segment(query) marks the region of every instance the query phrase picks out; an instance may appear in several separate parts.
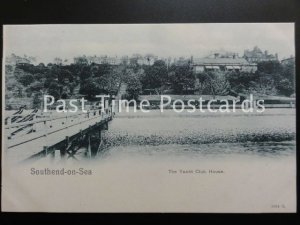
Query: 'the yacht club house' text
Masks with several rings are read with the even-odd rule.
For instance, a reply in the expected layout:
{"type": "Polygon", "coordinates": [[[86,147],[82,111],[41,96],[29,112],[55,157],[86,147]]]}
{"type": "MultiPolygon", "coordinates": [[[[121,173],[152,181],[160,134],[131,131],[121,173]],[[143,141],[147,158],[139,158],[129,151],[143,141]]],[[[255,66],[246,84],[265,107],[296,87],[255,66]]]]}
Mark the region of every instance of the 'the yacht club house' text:
{"type": "Polygon", "coordinates": [[[225,170],[217,169],[168,169],[168,173],[171,174],[179,175],[190,174],[209,175],[217,175],[226,173],[223,171],[225,170]]]}

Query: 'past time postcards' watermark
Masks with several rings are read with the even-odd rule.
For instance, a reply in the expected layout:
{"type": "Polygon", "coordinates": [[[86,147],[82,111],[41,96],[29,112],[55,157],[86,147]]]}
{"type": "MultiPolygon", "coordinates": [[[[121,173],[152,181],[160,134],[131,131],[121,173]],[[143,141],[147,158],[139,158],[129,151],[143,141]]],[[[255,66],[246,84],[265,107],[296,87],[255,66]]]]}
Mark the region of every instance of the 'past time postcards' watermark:
{"type": "MultiPolygon", "coordinates": [[[[160,112],[164,112],[167,107],[173,109],[177,113],[182,113],[185,109],[189,113],[193,113],[197,111],[205,112],[205,108],[210,112],[218,112],[225,113],[236,112],[237,105],[239,105],[243,112],[246,113],[256,112],[261,113],[265,111],[264,100],[262,99],[254,100],[253,94],[250,94],[249,98],[242,101],[239,99],[235,99],[230,101],[226,99],[213,99],[206,101],[201,97],[198,99],[190,99],[186,102],[180,99],[176,99],[172,101],[170,95],[160,95],[160,102],[159,106],[160,112]],[[216,106],[217,101],[220,103],[216,106]]],[[[122,110],[129,112],[130,110],[130,106],[132,106],[132,111],[136,113],[139,108],[141,112],[146,113],[150,112],[149,108],[151,105],[150,100],[144,99],[138,102],[134,99],[128,100],[125,99],[117,101],[113,99],[111,101],[111,107],[114,108],[117,106],[118,112],[122,112],[122,110]]],[[[75,113],[79,111],[88,112],[85,104],[87,100],[83,98],[79,99],[71,99],[68,103],[62,99],[57,100],[55,109],[58,113],[67,112],[75,113]],[[81,107],[77,107],[79,102],[81,107]]],[[[105,108],[110,104],[108,100],[104,99],[111,97],[108,95],[96,95],[97,98],[99,98],[100,102],[98,106],[101,112],[105,112],[105,108]]],[[[55,105],[55,98],[50,95],[44,95],[44,106],[43,111],[47,112],[51,106],[55,105]]]]}

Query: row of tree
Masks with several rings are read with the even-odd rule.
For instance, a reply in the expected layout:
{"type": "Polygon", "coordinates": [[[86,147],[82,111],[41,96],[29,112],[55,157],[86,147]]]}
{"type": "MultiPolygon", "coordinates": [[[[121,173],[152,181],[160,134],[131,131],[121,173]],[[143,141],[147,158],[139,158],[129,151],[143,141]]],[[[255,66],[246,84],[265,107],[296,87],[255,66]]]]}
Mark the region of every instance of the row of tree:
{"type": "Polygon", "coordinates": [[[104,93],[109,94],[115,94],[118,90],[124,68],[120,66],[113,66],[106,64],[87,64],[79,62],[71,65],[49,64],[46,67],[43,63],[36,66],[29,64],[18,64],[14,70],[14,76],[18,84],[22,84],[18,87],[22,89],[19,93],[25,94],[28,97],[45,93],[52,95],[57,99],[64,99],[72,97],[77,97],[81,94],[91,98],[98,94],[104,93]]]}
{"type": "Polygon", "coordinates": [[[131,70],[131,73],[125,75],[130,78],[127,82],[130,93],[129,97],[132,98],[132,97],[136,98],[139,94],[148,92],[146,90],[151,90],[158,94],[166,93],[179,94],[189,94],[224,95],[248,94],[271,95],[276,95],[289,96],[295,92],[295,65],[292,61],[283,65],[277,61],[271,61],[258,63],[258,70],[254,73],[239,71],[216,71],[204,72],[196,74],[193,71],[191,66],[187,63],[179,66],[174,64],[169,67],[166,65],[164,61],[158,60],[151,66],[144,66],[140,67],[136,65],[135,70],[131,70]]]}
{"type": "Polygon", "coordinates": [[[25,95],[28,97],[33,97],[37,103],[42,94],[49,94],[58,99],[75,98],[83,95],[91,99],[98,94],[117,94],[117,93],[122,82],[127,84],[127,93],[125,97],[131,99],[137,99],[140,94],[146,94],[150,92],[157,94],[169,93],[176,94],[195,94],[224,95],[240,93],[266,94],[269,95],[283,95],[288,96],[295,92],[295,66],[293,62],[289,63],[283,65],[276,61],[259,63],[257,72],[253,73],[241,72],[205,72],[195,75],[189,63],[181,65],[168,65],[162,60],[155,61],[153,65],[140,65],[134,61],[127,65],[115,65],[90,63],[83,57],[77,57],[74,64],[64,65],[61,63],[49,64],[46,66],[42,63],[36,66],[31,64],[18,64],[14,70],[13,75],[17,82],[14,86],[14,91],[21,97],[25,95]]]}

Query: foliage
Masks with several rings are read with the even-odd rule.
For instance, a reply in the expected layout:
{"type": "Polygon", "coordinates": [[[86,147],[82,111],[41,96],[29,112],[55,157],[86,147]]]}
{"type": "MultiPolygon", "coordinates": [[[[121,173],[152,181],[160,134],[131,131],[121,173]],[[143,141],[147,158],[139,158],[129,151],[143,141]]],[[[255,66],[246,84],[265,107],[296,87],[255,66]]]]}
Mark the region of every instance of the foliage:
{"type": "Polygon", "coordinates": [[[276,73],[281,72],[282,68],[282,67],[279,61],[261,61],[263,62],[259,62],[257,66],[258,72],[263,72],[268,74],[272,74],[276,73]]]}
{"type": "Polygon", "coordinates": [[[52,95],[57,99],[75,97],[80,93],[92,99],[95,95],[104,93],[109,94],[116,95],[122,82],[127,84],[127,98],[132,99],[137,99],[142,92],[147,89],[158,94],[166,93],[165,91],[175,94],[193,94],[196,90],[199,94],[222,95],[234,94],[233,95],[253,93],[254,94],[277,95],[289,96],[295,92],[295,64],[292,60],[281,65],[278,61],[262,62],[258,63],[258,69],[255,73],[231,71],[232,72],[203,72],[199,74],[194,74],[189,62],[186,62],[180,65],[170,64],[170,61],[156,60],[152,66],[150,62],[155,57],[151,55],[146,55],[146,59],[150,63],[145,65],[139,65],[138,61],[143,57],[137,54],[127,62],[127,58],[122,59],[124,62],[117,66],[108,64],[101,64],[91,63],[87,56],[82,56],[74,58],[74,63],[65,66],[62,59],[58,58],[54,59],[54,63],[33,65],[28,63],[17,64],[16,67],[10,65],[6,65],[6,75],[10,77],[6,81],[6,88],[7,92],[12,93],[14,97],[31,97],[37,102],[40,94],[48,94],[52,95]]]}
{"type": "Polygon", "coordinates": [[[160,60],[158,60],[151,66],[146,66],[145,68],[145,72],[144,76],[141,77],[141,82],[144,90],[145,89],[159,89],[164,83],[168,81],[168,73],[167,66],[164,61],[160,60]]]}
{"type": "Polygon", "coordinates": [[[89,78],[85,80],[82,82],[80,90],[80,94],[86,94],[90,99],[93,96],[97,95],[102,93],[101,87],[100,89],[99,83],[101,83],[101,80],[100,82],[99,78],[89,78]]]}
{"type": "Polygon", "coordinates": [[[230,84],[227,78],[224,73],[218,72],[214,72],[210,71],[212,72],[204,72],[197,75],[197,76],[199,83],[197,87],[198,91],[202,94],[214,95],[228,95],[231,88],[230,89],[230,84]]]}
{"type": "Polygon", "coordinates": [[[138,97],[142,90],[142,84],[140,80],[141,75],[142,77],[143,71],[144,70],[141,70],[136,73],[132,70],[128,70],[126,73],[126,81],[127,85],[126,94],[127,92],[126,98],[129,99],[133,99],[138,100],[138,97]]]}
{"type": "Polygon", "coordinates": [[[272,95],[281,95],[290,96],[295,90],[295,65],[293,62],[283,65],[276,61],[271,61],[267,62],[262,62],[258,63],[258,70],[256,73],[240,72],[229,72],[225,75],[231,86],[234,92],[247,94],[251,93],[255,94],[272,95]]]}
{"type": "Polygon", "coordinates": [[[26,87],[27,86],[33,82],[34,81],[34,77],[33,74],[32,74],[28,72],[24,72],[22,69],[16,68],[14,72],[14,74],[16,78],[17,81],[26,87]]]}
{"type": "Polygon", "coordinates": [[[89,66],[84,66],[80,73],[80,80],[81,78],[80,85],[80,93],[86,95],[90,98],[98,94],[104,93],[109,94],[115,95],[117,93],[120,83],[122,75],[122,68],[117,68],[112,66],[108,64],[104,64],[96,65],[98,64],[93,64],[89,66]]]}
{"type": "Polygon", "coordinates": [[[33,108],[40,108],[41,106],[41,101],[42,97],[40,93],[35,93],[33,97],[33,108]]]}
{"type": "Polygon", "coordinates": [[[280,94],[288,96],[292,95],[294,92],[294,84],[288,79],[284,79],[282,80],[278,83],[277,88],[280,94]]]}
{"type": "Polygon", "coordinates": [[[169,80],[171,84],[172,89],[177,93],[180,94],[185,94],[189,92],[187,91],[194,90],[195,80],[195,78],[190,66],[187,64],[179,66],[174,66],[174,65],[169,69],[171,70],[169,80]]]}

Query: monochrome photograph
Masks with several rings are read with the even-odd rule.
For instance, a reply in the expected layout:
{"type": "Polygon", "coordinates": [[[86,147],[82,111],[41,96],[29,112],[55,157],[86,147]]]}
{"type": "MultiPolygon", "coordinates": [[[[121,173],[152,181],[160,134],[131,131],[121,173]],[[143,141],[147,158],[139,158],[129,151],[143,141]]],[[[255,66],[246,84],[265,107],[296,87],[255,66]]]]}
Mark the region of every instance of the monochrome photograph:
{"type": "Polygon", "coordinates": [[[296,133],[295,38],[294,23],[158,23],[154,24],[69,24],[3,25],[2,102],[2,211],[25,212],[135,212],[274,213],[296,212],[296,133]]]}

